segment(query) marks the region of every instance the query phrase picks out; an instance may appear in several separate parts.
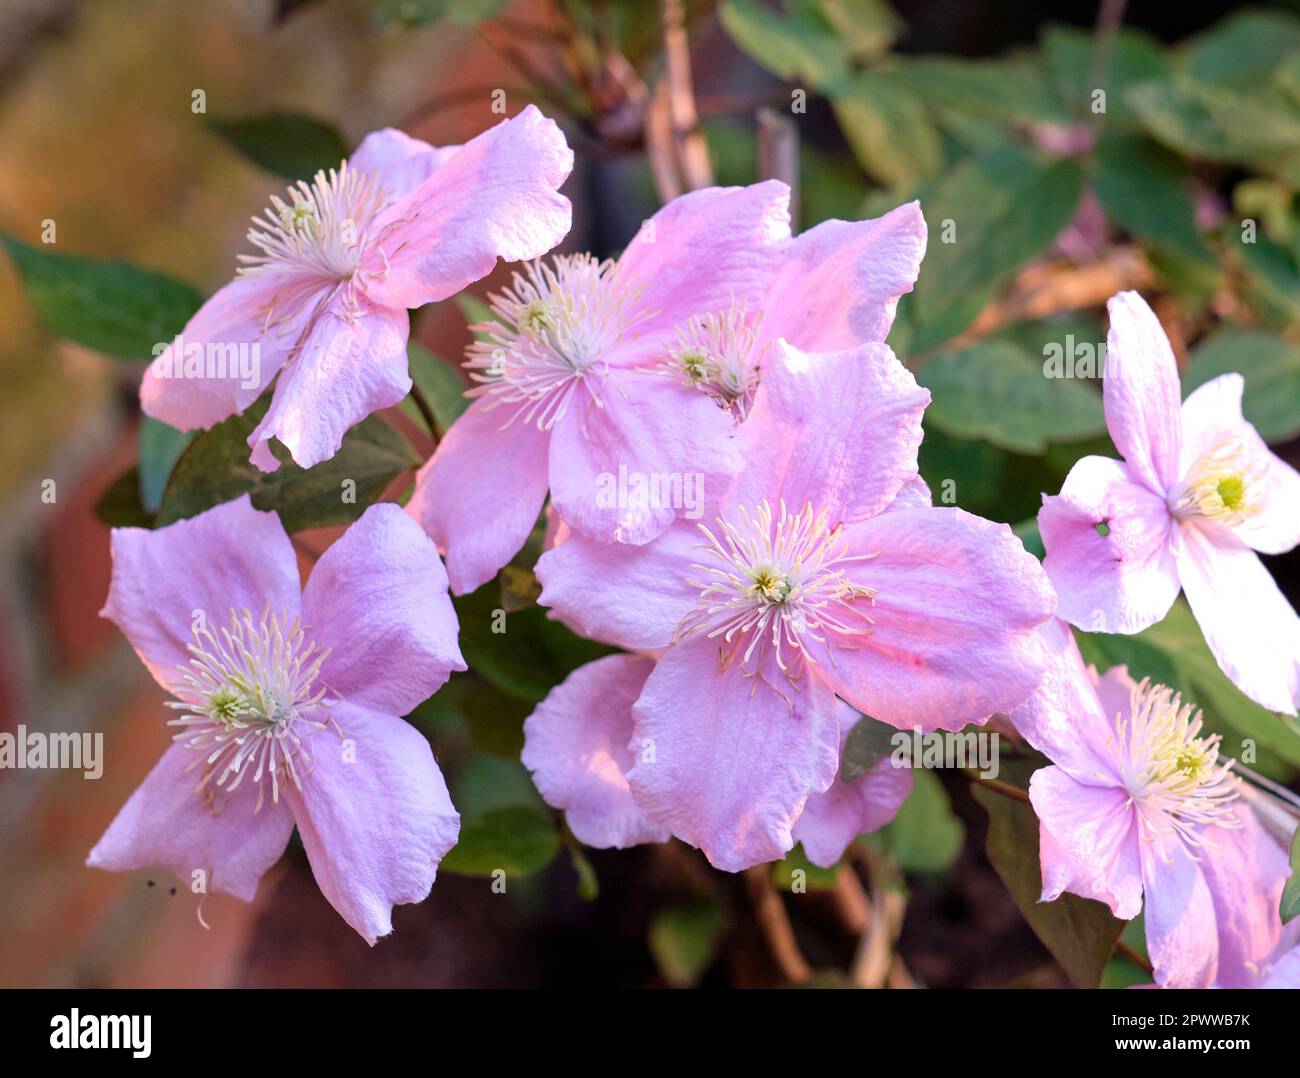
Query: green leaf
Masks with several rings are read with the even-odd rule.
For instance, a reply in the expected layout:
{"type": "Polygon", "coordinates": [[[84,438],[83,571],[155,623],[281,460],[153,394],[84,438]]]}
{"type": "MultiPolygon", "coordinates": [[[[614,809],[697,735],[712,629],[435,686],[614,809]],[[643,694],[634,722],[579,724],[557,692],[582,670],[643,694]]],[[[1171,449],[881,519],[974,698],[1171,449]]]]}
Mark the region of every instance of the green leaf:
{"type": "Polygon", "coordinates": [[[1290,875],[1286,879],[1280,901],[1280,917],[1284,925],[1300,915],[1300,830],[1297,830],[1292,839],[1289,858],[1290,875]]]}
{"type": "Polygon", "coordinates": [[[499,869],[508,877],[528,876],[544,868],[556,855],[560,846],[559,836],[548,813],[524,806],[510,806],[484,812],[462,820],[458,842],[441,861],[441,869],[456,874],[490,878],[499,869]]]}
{"type": "Polygon", "coordinates": [[[797,843],[783,859],[772,864],[772,882],[777,889],[789,893],[802,893],[807,890],[816,891],[827,891],[835,889],[837,872],[836,867],[824,868],[814,864],[809,860],[801,843],[797,843]],[[803,874],[796,878],[795,872],[803,874]],[[796,890],[796,880],[800,885],[796,890]]]}
{"type": "Polygon", "coordinates": [[[935,175],[943,163],[942,141],[919,98],[909,90],[876,73],[866,72],[838,82],[829,89],[836,117],[860,164],[869,175],[887,187],[908,190],[935,175]]]}
{"type": "Polygon", "coordinates": [[[661,973],[669,984],[678,987],[689,987],[695,985],[714,960],[726,923],[726,917],[720,906],[711,900],[702,898],[685,905],[669,907],[658,912],[650,924],[648,940],[649,948],[661,973]]]}
{"type": "Polygon", "coordinates": [[[171,342],[203,302],[200,292],[168,276],[120,261],[107,262],[53,252],[27,245],[7,234],[0,237],[21,278],[30,304],[46,331],[116,358],[149,361],[155,356],[154,348],[171,342]]]}
{"type": "Polygon", "coordinates": [[[896,61],[889,69],[891,74],[931,106],[970,117],[996,121],[1000,123],[1024,122],[1069,123],[1070,117],[1036,59],[1030,55],[997,60],[972,60],[928,57],[896,61]]]}
{"type": "Polygon", "coordinates": [[[153,528],[153,515],[141,504],[140,493],[141,485],[138,470],[133,467],[113,481],[96,502],[94,509],[96,517],[110,527],[132,527],[153,528]]]}
{"type": "MultiPolygon", "coordinates": [[[[415,388],[423,395],[433,413],[439,435],[445,434],[448,428],[466,409],[471,402],[463,395],[467,388],[456,367],[412,341],[408,346],[409,371],[415,388]]],[[[409,397],[403,404],[403,409],[415,422],[423,424],[424,418],[409,397]]]]}
{"type": "Polygon", "coordinates": [[[467,723],[472,744],[478,750],[508,759],[517,759],[524,745],[523,723],[533,709],[530,703],[502,692],[494,687],[480,683],[474,690],[466,692],[461,703],[461,712],[467,723]]]}
{"type": "Polygon", "coordinates": [[[853,727],[846,739],[841,758],[839,776],[843,782],[853,782],[873,769],[879,761],[890,755],[894,745],[893,738],[899,732],[896,728],[867,716],[862,716],[853,727]]]}
{"type": "Polygon", "coordinates": [[[894,819],[881,830],[865,837],[865,841],[885,849],[892,855],[901,871],[917,873],[940,873],[953,863],[962,847],[965,831],[963,824],[952,811],[947,793],[938,777],[931,770],[913,769],[914,783],[913,791],[904,802],[894,819]]]}
{"type": "Polygon", "coordinates": [[[172,469],[184,450],[196,436],[195,431],[180,431],[148,416],[143,416],[138,437],[138,467],[141,505],[150,513],[156,513],[160,507],[164,490],[172,469]]]}
{"type": "Polygon", "coordinates": [[[309,180],[320,170],[337,169],[348,153],[347,144],[337,130],[322,121],[301,114],[274,112],[238,120],[210,120],[212,128],[243,155],[262,169],[290,180],[309,180]]]}
{"type": "Polygon", "coordinates": [[[1047,248],[1073,216],[1081,191],[1082,174],[1075,161],[1051,159],[1016,147],[1004,147],[965,162],[947,175],[921,202],[930,231],[930,245],[916,288],[912,316],[919,326],[941,319],[948,337],[960,331],[981,309],[970,300],[987,295],[997,284],[1047,248]]]}
{"type": "Polygon", "coordinates": [[[189,517],[248,492],[256,508],[277,511],[287,532],[354,521],[378,498],[397,475],[420,462],[408,442],[379,416],[370,416],[344,435],[342,446],[333,458],[305,470],[292,463],[286,450],[276,444],[273,451],[281,464],[278,470],[266,474],[250,463],[247,438],[267,410],[271,396],[267,394],[241,415],[230,418],[196,437],[178,459],[164,492],[158,520],[160,526],[189,517]]]}
{"type": "Polygon", "coordinates": [[[1190,75],[1201,81],[1249,87],[1265,82],[1281,62],[1300,47],[1300,23],[1292,15],[1280,11],[1248,10],[1227,17],[1193,39],[1188,45],[1185,66],[1190,75]]]}
{"type": "Polygon", "coordinates": [[[507,6],[508,0],[379,0],[375,8],[375,21],[381,25],[396,23],[411,28],[420,27],[445,18],[454,23],[463,26],[473,26],[496,16],[507,6]]]}
{"type": "Polygon", "coordinates": [[[1189,365],[1183,377],[1184,389],[1188,392],[1223,373],[1236,372],[1244,376],[1243,413],[1266,441],[1280,443],[1300,434],[1300,347],[1279,336],[1262,331],[1225,326],[1205,339],[1192,351],[1189,365]]]}
{"type": "Polygon", "coordinates": [[[884,0],[816,0],[817,6],[845,43],[850,55],[856,59],[874,59],[884,54],[905,26],[884,0]]]}
{"type": "Polygon", "coordinates": [[[1104,904],[1068,893],[1051,902],[1041,903],[1042,877],[1039,856],[1039,821],[1030,805],[977,785],[971,793],[990,815],[986,850],[989,860],[1031,928],[1064,970],[1075,988],[1095,988],[1101,983],[1103,972],[1125,924],[1113,916],[1104,904]]]}
{"type": "Polygon", "coordinates": [[[983,341],[970,347],[930,358],[917,373],[918,382],[930,390],[933,399],[925,419],[955,437],[983,439],[1003,449],[1030,454],[1043,452],[1049,442],[1075,441],[1106,431],[1100,396],[1089,385],[1074,378],[1048,377],[1043,366],[1032,355],[1005,341],[983,341]]]}
{"type": "Polygon", "coordinates": [[[815,86],[843,75],[848,67],[849,51],[847,41],[818,5],[810,0],[796,0],[784,14],[757,0],[726,0],[719,10],[720,22],[735,44],[763,67],[784,79],[806,78],[815,86]]]}
{"type": "Polygon", "coordinates": [[[1112,40],[1107,76],[1099,86],[1093,86],[1095,39],[1092,33],[1072,27],[1049,25],[1041,35],[1043,61],[1051,82],[1072,113],[1085,118],[1093,117],[1093,91],[1100,88],[1106,91],[1106,117],[1108,125],[1114,121],[1131,121],[1132,113],[1124,97],[1127,88],[1140,82],[1164,76],[1168,73],[1168,64],[1159,42],[1142,32],[1123,27],[1112,40]]]}
{"type": "Polygon", "coordinates": [[[1139,136],[1104,135],[1095,148],[1093,186],[1110,221],[1115,225],[1152,244],[1203,259],[1210,257],[1196,227],[1194,206],[1188,188],[1189,176],[1177,156],[1139,136]]]}

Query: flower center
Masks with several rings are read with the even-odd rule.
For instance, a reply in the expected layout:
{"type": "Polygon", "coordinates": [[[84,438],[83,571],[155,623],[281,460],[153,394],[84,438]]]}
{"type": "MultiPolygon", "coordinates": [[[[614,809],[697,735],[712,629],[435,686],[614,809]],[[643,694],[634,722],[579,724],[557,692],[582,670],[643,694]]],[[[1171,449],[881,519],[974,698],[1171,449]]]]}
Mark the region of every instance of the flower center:
{"type": "Polygon", "coordinates": [[[806,664],[815,661],[807,652],[807,643],[853,647],[857,638],[871,632],[872,618],[856,600],[874,600],[875,590],[850,581],[846,571],[848,565],[869,560],[877,555],[849,555],[839,527],[829,528],[826,511],[816,515],[809,503],[798,514],[790,514],[782,500],[775,511],[765,500],[752,513],[741,506],[737,521],[718,520],[715,532],[701,524],[707,561],[691,567],[708,575],[705,580],[688,580],[690,585],[701,589],[697,607],[682,620],[674,635],[675,641],[699,634],[719,640],[723,665],[739,660],[746,676],[764,675],[772,661],[791,683],[802,677],[806,664]]]}
{"type": "Polygon", "coordinates": [[[1116,735],[1123,763],[1122,772],[1125,787],[1139,812],[1145,839],[1156,842],[1165,858],[1164,843],[1171,838],[1182,841],[1192,851],[1208,843],[1198,834],[1203,825],[1216,824],[1230,829],[1239,825],[1230,803],[1238,796],[1236,777],[1231,774],[1233,760],[1221,765],[1218,761],[1219,734],[1201,737],[1202,714],[1167,687],[1144,680],[1134,689],[1129,719],[1116,718],[1116,735]]]}
{"type": "Polygon", "coordinates": [[[356,277],[365,247],[367,229],[386,201],[385,194],[368,174],[352,169],[345,160],[337,170],[318,171],[310,185],[303,181],[287,188],[288,201],[275,195],[261,217],[255,217],[246,238],[263,253],[254,255],[240,255],[239,274],[245,276],[275,270],[290,270],[326,281],[351,282],[356,277]]]}
{"type": "Polygon", "coordinates": [[[512,406],[503,428],[518,420],[548,431],[565,412],[579,386],[586,385],[595,403],[600,404],[599,389],[609,369],[605,356],[651,313],[637,306],[638,291],[619,286],[613,279],[616,263],[584,254],[555,256],[549,263],[531,262],[524,273],[515,272],[511,286],[489,297],[493,320],[470,327],[482,337],[469,346],[465,365],[476,385],[468,395],[492,397],[493,405],[512,406]]]}
{"type": "Polygon", "coordinates": [[[1255,497],[1262,477],[1257,466],[1253,464],[1244,445],[1238,439],[1224,438],[1193,464],[1179,489],[1170,499],[1171,510],[1179,519],[1200,518],[1210,519],[1229,526],[1241,523],[1259,512],[1262,508],[1255,497]]]}
{"type": "Polygon", "coordinates": [[[280,783],[285,776],[300,786],[295,757],[304,754],[304,738],[330,724],[323,712],[329,705],[326,688],[313,686],[329,650],[306,641],[299,621],[271,614],[268,607],[256,621],[248,609],[230,611],[230,624],[215,632],[204,623],[194,629],[188,665],[181,667],[181,680],[168,706],[180,713],[167,723],[180,729],[173,737],[201,755],[202,776],[196,790],[211,799],[218,788],[231,795],[247,776],[260,785],[256,810],[261,808],[265,794],[264,778],[269,784],[272,804],[279,801],[280,783]]]}
{"type": "Polygon", "coordinates": [[[682,326],[677,327],[677,343],[658,367],[663,373],[679,377],[684,385],[700,389],[713,398],[721,407],[734,410],[738,418],[743,420],[753,399],[760,377],[760,358],[755,349],[758,323],[751,323],[743,305],[734,303],[725,314],[694,315],[682,326]]]}

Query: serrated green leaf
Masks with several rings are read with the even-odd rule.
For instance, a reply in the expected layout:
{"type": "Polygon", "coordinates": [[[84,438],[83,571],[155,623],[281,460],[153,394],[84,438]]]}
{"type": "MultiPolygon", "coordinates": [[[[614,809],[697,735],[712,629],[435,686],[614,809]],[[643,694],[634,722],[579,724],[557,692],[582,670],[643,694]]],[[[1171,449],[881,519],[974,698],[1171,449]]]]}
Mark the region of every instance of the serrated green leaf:
{"type": "Polygon", "coordinates": [[[75,255],[61,254],[25,244],[4,233],[1,239],[22,280],[27,298],[46,331],[116,358],[146,361],[153,359],[155,347],[172,342],[204,300],[195,288],[165,275],[120,261],[99,261],[75,255]]]}
{"type": "Polygon", "coordinates": [[[408,442],[380,417],[372,415],[346,433],[336,456],[305,471],[293,463],[284,449],[276,443],[273,450],[281,464],[278,470],[266,474],[250,463],[247,439],[268,408],[270,397],[268,393],[241,415],[237,415],[198,435],[178,458],[165,489],[157,521],[161,525],[184,519],[248,492],[256,508],[277,511],[287,532],[356,520],[400,472],[420,462],[408,442]]]}
{"type": "Polygon", "coordinates": [[[441,869],[456,874],[490,878],[496,871],[503,871],[507,878],[528,876],[546,867],[559,851],[560,840],[552,819],[546,812],[524,806],[507,806],[462,819],[458,841],[441,862],[441,869]]]}
{"type": "Polygon", "coordinates": [[[725,913],[714,901],[702,898],[685,905],[669,907],[658,912],[651,923],[648,938],[649,948],[665,980],[676,988],[695,985],[714,960],[726,923],[725,913]]]}
{"type": "Polygon", "coordinates": [[[1300,347],[1281,337],[1264,331],[1225,326],[1198,344],[1192,352],[1188,367],[1183,377],[1184,390],[1189,393],[1198,386],[1224,373],[1236,372],[1244,376],[1243,413],[1265,440],[1276,443],[1284,442],[1300,433],[1300,347]]]}
{"type": "Polygon", "coordinates": [[[349,152],[343,137],[330,124],[301,114],[275,112],[236,120],[211,120],[212,129],[258,167],[290,180],[309,180],[320,170],[337,169],[349,152]]]}
{"type": "Polygon", "coordinates": [[[1030,805],[977,785],[971,793],[990,815],[986,852],[992,865],[1033,931],[1056,959],[1076,988],[1097,988],[1125,923],[1114,917],[1103,903],[1068,893],[1049,903],[1041,902],[1042,878],[1039,856],[1039,821],[1030,805]]]}

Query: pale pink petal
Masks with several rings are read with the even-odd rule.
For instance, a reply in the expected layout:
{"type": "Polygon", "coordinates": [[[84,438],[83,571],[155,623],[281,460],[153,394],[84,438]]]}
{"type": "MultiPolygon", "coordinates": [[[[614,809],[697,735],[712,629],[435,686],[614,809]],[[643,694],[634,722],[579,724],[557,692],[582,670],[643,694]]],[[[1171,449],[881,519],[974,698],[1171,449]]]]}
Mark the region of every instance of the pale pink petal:
{"type": "Polygon", "coordinates": [[[457,642],[458,621],[447,592],[447,577],[434,545],[417,523],[393,503],[373,504],[316,562],[302,595],[302,616],[308,638],[331,650],[321,669],[320,682],[341,698],[387,714],[406,715],[445,683],[453,670],[466,670],[457,642]]]}
{"type": "Polygon", "coordinates": [[[931,507],[933,503],[932,494],[927,483],[920,475],[916,475],[903,484],[896,496],[883,511],[889,512],[903,509],[926,508],[931,507]]]}
{"type": "Polygon", "coordinates": [[[447,298],[491,272],[497,260],[516,261],[539,257],[558,243],[571,227],[572,206],[557,190],[572,170],[573,155],[557,125],[530,104],[520,114],[483,132],[445,158],[428,179],[385,210],[373,226],[364,262],[366,295],[374,302],[391,308],[415,308],[447,298]]]}
{"type": "Polygon", "coordinates": [[[300,341],[318,302],[329,293],[326,287],[297,275],[280,272],[237,277],[207,300],[182,331],[146,369],[140,388],[141,411],[180,430],[207,428],[246,409],[265,390],[300,341]],[[225,377],[193,377],[199,372],[220,372],[224,368],[225,377]],[[271,315],[284,305],[293,312],[289,318],[271,315]]]}
{"type": "Polygon", "coordinates": [[[1043,564],[1058,594],[1058,615],[1083,630],[1135,634],[1164,617],[1177,595],[1180,583],[1170,547],[1171,518],[1163,499],[1133,480],[1125,464],[1109,458],[1090,456],[1080,459],[1069,472],[1059,496],[1045,496],[1037,520],[1046,553],[1043,564]],[[1099,534],[1098,525],[1103,525],[1107,535],[1099,534]]]}
{"type": "Polygon", "coordinates": [[[1246,495],[1259,511],[1233,526],[1233,531],[1249,546],[1258,551],[1271,554],[1284,553],[1300,543],[1300,473],[1272,453],[1253,426],[1243,419],[1241,408],[1244,380],[1239,374],[1224,374],[1198,387],[1185,401],[1182,408],[1183,441],[1182,470],[1185,476],[1200,457],[1224,445],[1235,447],[1239,454],[1247,482],[1246,495]]]}
{"type": "Polygon", "coordinates": [[[348,159],[349,168],[364,173],[382,188],[388,201],[394,201],[403,197],[428,178],[461,149],[459,144],[436,148],[395,128],[384,128],[368,134],[348,159]]]}
{"type": "Polygon", "coordinates": [[[1006,525],[992,523],[952,507],[892,511],[851,527],[846,531],[850,555],[870,555],[869,559],[847,567],[851,581],[874,590],[874,598],[857,600],[872,622],[870,633],[853,638],[853,646],[812,649],[818,663],[812,670],[857,710],[900,728],[956,729],[1023,704],[1044,673],[1045,653],[1037,630],[1053,613],[1054,595],[1039,565],[1006,525]]]}
{"type": "Polygon", "coordinates": [[[1180,841],[1167,846],[1168,861],[1162,860],[1158,848],[1150,844],[1140,844],[1145,895],[1144,920],[1147,946],[1156,982],[1167,988],[1204,988],[1213,983],[1217,969],[1219,948],[1213,900],[1200,864],[1192,858],[1180,841]]]}
{"type": "Polygon", "coordinates": [[[652,820],[668,826],[676,837],[700,848],[715,867],[732,872],[783,857],[793,846],[792,829],[810,795],[829,788],[838,768],[838,722],[834,695],[812,678],[796,692],[783,684],[786,695],[741,673],[739,663],[720,670],[717,643],[701,637],[673,646],[658,663],[633,711],[635,725],[631,748],[638,761],[628,775],[635,802],[652,820]]]}
{"type": "Polygon", "coordinates": [[[1095,683],[1084,663],[1069,628],[1063,621],[1053,618],[1039,631],[1047,654],[1047,665],[1041,682],[1026,702],[1007,716],[1019,734],[1077,782],[1089,785],[1116,786],[1121,783],[1114,747],[1115,729],[1110,712],[1100,699],[1095,683]]]}
{"type": "Polygon", "coordinates": [[[132,795],[87,857],[88,866],[113,871],[126,871],[157,866],[171,870],[186,887],[201,884],[206,891],[229,894],[251,902],[263,874],[277,861],[285,849],[295,824],[285,803],[272,803],[268,800],[255,812],[259,794],[258,783],[244,783],[230,796],[219,790],[213,800],[196,793],[204,756],[180,744],[172,744],[132,795]]]}
{"type": "Polygon", "coordinates": [[[694,521],[678,520],[653,542],[641,546],[598,542],[574,532],[565,542],[540,556],[535,572],[544,589],[537,601],[582,635],[630,650],[653,651],[668,647],[679,622],[698,603],[701,587],[688,583],[701,575],[690,567],[699,561],[703,537],[694,521]]]}
{"type": "Polygon", "coordinates": [[[343,309],[338,295],[314,323],[297,357],[280,372],[268,412],[248,439],[254,463],[264,471],[274,471],[279,465],[268,449],[272,436],[286,446],[297,464],[305,469],[333,456],[339,450],[345,432],[372,413],[400,402],[411,389],[406,350],[410,323],[406,311],[372,307],[353,316],[343,309]]]}
{"type": "Polygon", "coordinates": [[[917,453],[922,437],[921,417],[931,397],[884,344],[869,344],[841,353],[805,353],[782,341],[775,342],[752,408],[741,429],[745,447],[745,465],[727,498],[728,504],[753,509],[765,499],[774,507],[782,500],[792,513],[810,503],[816,511],[829,510],[831,524],[856,522],[881,511],[917,473],[917,453]]]}
{"type": "MultiPolygon", "coordinates": [[[[810,795],[793,830],[793,839],[801,844],[809,860],[817,866],[830,867],[840,860],[848,847],[857,836],[877,830],[892,820],[912,790],[913,778],[911,768],[895,766],[887,753],[871,770],[852,781],[846,781],[839,775],[827,791],[810,795]]],[[[848,705],[838,702],[841,757],[850,731],[862,717],[848,705]]]]}
{"type": "Polygon", "coordinates": [[[549,477],[552,501],[570,528],[600,541],[643,544],[660,535],[676,518],[699,519],[708,502],[716,500],[741,464],[740,445],[733,419],[707,396],[656,374],[615,371],[606,379],[599,404],[587,396],[574,402],[552,430],[549,477]]]}
{"type": "Polygon", "coordinates": [[[442,549],[453,593],[466,594],[491,579],[523,547],[540,513],[546,497],[550,433],[519,421],[502,430],[510,415],[505,409],[493,408],[481,398],[451,425],[431,458],[417,473],[415,492],[406,508],[442,549]]]}
{"type": "Polygon", "coordinates": [[[1155,494],[1167,495],[1179,477],[1181,392],[1177,365],[1169,341],[1154,313],[1137,292],[1121,292],[1107,302],[1110,319],[1103,387],[1106,422],[1113,441],[1125,459],[1135,479],[1155,494]]]}
{"type": "Polygon", "coordinates": [[[684,324],[692,315],[728,312],[735,304],[755,311],[761,306],[789,234],[789,188],[776,180],[743,187],[702,189],[673,199],[644,224],[619,259],[615,280],[620,286],[636,291],[642,308],[655,313],[653,321],[644,325],[644,332],[656,326],[662,331],[684,324]]]}
{"type": "Polygon", "coordinates": [[[664,826],[648,819],[632,801],[626,774],[636,761],[629,745],[633,730],[632,708],[654,666],[653,660],[629,655],[611,655],[578,668],[548,694],[524,723],[525,743],[521,757],[547,804],[564,811],[569,828],[582,843],[597,848],[625,848],[643,843],[668,841],[671,832],[664,826]]]}
{"type": "Polygon", "coordinates": [[[1286,953],[1270,967],[1266,977],[1259,987],[1267,989],[1300,989],[1300,945],[1286,953]]]}
{"type": "Polygon", "coordinates": [[[256,619],[268,605],[272,614],[292,620],[299,613],[300,593],[296,556],[276,513],[255,511],[247,494],[193,517],[152,531],[138,528],[116,528],[111,533],[113,568],[109,593],[101,614],[116,623],[159,684],[169,689],[178,682],[177,668],[189,662],[188,648],[200,618],[213,632],[230,622],[230,612],[250,611],[256,619]]]}
{"type": "Polygon", "coordinates": [[[289,783],[285,792],[320,890],[339,913],[369,944],[392,932],[391,909],[396,904],[421,902],[429,893],[441,860],[457,840],[460,820],[450,800],[444,779],[425,737],[401,719],[343,701],[329,709],[340,730],[326,729],[315,734],[307,745],[312,762],[301,770],[301,791],[289,783]]]}
{"type": "Polygon", "coordinates": [[[1095,686],[1095,691],[1103,714],[1113,729],[1118,720],[1127,720],[1132,714],[1133,693],[1138,684],[1129,673],[1126,663],[1109,667],[1103,675],[1098,675],[1095,667],[1089,666],[1088,671],[1089,678],[1095,686]]]}
{"type": "Polygon", "coordinates": [[[1174,550],[1185,594],[1205,638],[1221,669],[1245,695],[1269,710],[1295,715],[1300,701],[1300,619],[1256,554],[1226,529],[1189,524],[1176,528],[1174,550]]]}
{"type": "Polygon", "coordinates": [[[1251,809],[1239,804],[1235,814],[1241,826],[1237,828],[1211,827],[1202,832],[1206,846],[1201,855],[1201,865],[1216,911],[1219,954],[1216,984],[1220,987],[1255,987],[1282,939],[1283,927],[1279,914],[1280,893],[1289,871],[1287,853],[1262,828],[1251,809]]]}
{"type": "Polygon", "coordinates": [[[802,350],[824,352],[855,348],[862,343],[884,341],[890,330],[899,298],[913,289],[926,247],[927,229],[918,201],[894,209],[878,219],[852,222],[828,220],[799,235],[791,244],[771,286],[761,331],[765,341],[783,337],[802,350]]]}
{"type": "Polygon", "coordinates": [[[1076,781],[1058,766],[1036,770],[1030,781],[1030,800],[1040,821],[1040,856],[1044,886],[1041,901],[1053,901],[1066,891],[1105,903],[1118,918],[1129,920],[1142,911],[1143,881],[1139,850],[1141,842],[1134,813],[1125,789],[1115,786],[1086,785],[1076,781]]]}

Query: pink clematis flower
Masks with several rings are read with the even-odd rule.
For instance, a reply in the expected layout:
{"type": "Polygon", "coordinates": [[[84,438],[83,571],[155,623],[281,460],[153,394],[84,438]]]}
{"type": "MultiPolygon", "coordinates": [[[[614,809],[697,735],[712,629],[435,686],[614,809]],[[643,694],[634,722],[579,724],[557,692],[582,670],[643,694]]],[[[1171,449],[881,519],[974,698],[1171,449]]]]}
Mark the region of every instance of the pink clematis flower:
{"type": "Polygon", "coordinates": [[[1164,617],[1182,588],[1221,669],[1246,695],[1270,710],[1295,714],[1300,698],[1300,620],[1254,552],[1283,553],[1300,542],[1300,474],[1273,455],[1241,413],[1242,377],[1227,373],[1199,387],[1181,405],[1178,372],[1170,346],[1153,312],[1135,292],[1112,297],[1104,389],[1107,425],[1124,461],[1094,456],[1082,458],[1071,470],[1058,497],[1045,497],[1038,521],[1046,552],[1044,566],[1058,592],[1060,616],[1082,629],[1135,634],[1164,617]]]}
{"type": "Polygon", "coordinates": [[[1057,620],[1042,631],[1053,657],[1039,690],[1009,717],[1024,737],[1054,762],[1031,778],[1030,797],[1039,819],[1044,902],[1067,891],[1103,902],[1121,919],[1132,919],[1145,909],[1145,928],[1156,981],[1164,987],[1255,987],[1284,938],[1277,909],[1287,869],[1286,855],[1238,795],[1238,780],[1219,758],[1219,737],[1203,735],[1200,715],[1165,686],[1134,682],[1122,665],[1100,675],[1086,668],[1067,626],[1057,620]]]}
{"type": "MultiPolygon", "coordinates": [[[[634,735],[632,709],[655,665],[652,658],[621,653],[600,659],[577,669],[548,695],[525,722],[525,744],[522,757],[546,803],[565,811],[567,824],[579,841],[596,848],[625,848],[643,843],[665,842],[672,836],[669,828],[650,819],[634,802],[626,774],[635,763],[639,747],[634,735]]],[[[893,818],[913,787],[911,771],[893,766],[887,755],[865,774],[849,782],[838,777],[827,790],[810,795],[793,830],[794,841],[801,842],[811,862],[826,868],[837,863],[856,836],[881,828],[893,818]]],[[[840,749],[861,716],[843,702],[839,702],[840,749]]]]}
{"type": "Polygon", "coordinates": [[[468,349],[474,400],[421,471],[410,508],[444,551],[454,592],[468,592],[492,577],[524,544],[548,493],[568,527],[604,542],[644,544],[724,490],[739,464],[733,429],[749,408],[770,343],[781,335],[804,347],[838,349],[885,338],[899,297],[913,287],[925,245],[925,223],[915,203],[873,221],[829,221],[792,240],[789,232],[788,187],[771,180],[748,187],[696,191],[675,199],[648,220],[616,263],[578,254],[531,266],[492,302],[496,320],[476,328],[487,337],[468,349]]]}
{"type": "Polygon", "coordinates": [[[459,819],[426,739],[400,718],[444,684],[453,670],[464,670],[444,570],[431,542],[397,505],[373,505],[321,556],[303,589],[289,538],[274,513],[256,511],[246,496],[156,531],[128,528],[112,531],[113,577],[103,614],[118,624],[158,683],[175,697],[174,741],[89,854],[88,865],[116,871],[167,866],[185,881],[205,878],[205,888],[251,901],[261,877],[281,856],[296,823],[320,889],[343,918],[370,943],[391,931],[391,906],[420,901],[429,893],[438,863],[458,839],[459,819]]]}
{"type": "Polygon", "coordinates": [[[341,167],[289,188],[287,201],[277,197],[247,235],[260,254],[244,256],[236,279],[209,299],[149,369],[140,388],[144,413],[183,430],[206,428],[248,408],[279,375],[269,410],[249,438],[253,463],[267,472],[279,466],[268,445],[273,437],[286,446],[297,463],[307,468],[336,454],[344,433],[371,413],[399,403],[412,388],[407,364],[408,309],[447,298],[491,272],[498,258],[513,261],[537,257],[558,243],[571,227],[571,204],[556,191],[572,169],[572,153],[556,125],[532,106],[492,128],[462,146],[435,148],[391,128],[369,134],[341,167]],[[233,361],[240,347],[257,347],[251,374],[233,361]]]}
{"type": "Polygon", "coordinates": [[[698,522],[677,521],[654,542],[641,547],[599,543],[575,532],[539,559],[540,602],[588,635],[630,649],[662,654],[633,707],[633,765],[627,777],[634,802],[647,817],[704,851],[715,866],[732,871],[781,857],[794,843],[793,829],[810,796],[828,790],[837,775],[843,719],[837,696],[858,711],[902,728],[957,729],[1023,703],[1040,678],[1044,659],[1036,630],[1053,612],[1054,598],[1039,565],[1007,528],[953,509],[933,508],[915,469],[922,413],[930,398],[884,344],[869,344],[848,352],[806,355],[781,340],[774,347],[742,433],[746,465],[724,498],[698,522]]]}

